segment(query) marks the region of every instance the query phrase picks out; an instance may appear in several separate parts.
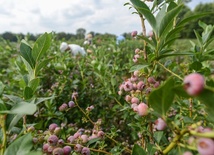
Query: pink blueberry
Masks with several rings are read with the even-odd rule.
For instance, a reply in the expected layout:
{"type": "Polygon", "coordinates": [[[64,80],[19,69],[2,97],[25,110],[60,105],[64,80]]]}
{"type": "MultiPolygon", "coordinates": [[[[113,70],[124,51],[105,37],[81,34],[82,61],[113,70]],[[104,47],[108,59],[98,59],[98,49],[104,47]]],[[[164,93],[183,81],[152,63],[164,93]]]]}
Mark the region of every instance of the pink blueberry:
{"type": "Polygon", "coordinates": [[[83,147],[82,151],[81,152],[82,155],[90,155],[90,149],[86,147],[83,147]]]}
{"type": "Polygon", "coordinates": [[[145,85],[143,81],[139,81],[137,85],[137,89],[142,91],[145,87],[145,85]]]}
{"type": "Polygon", "coordinates": [[[130,95],[126,95],[125,98],[126,101],[129,102],[131,101],[132,97],[130,95]]]}
{"type": "Polygon", "coordinates": [[[137,97],[133,97],[131,100],[131,103],[134,104],[138,104],[139,103],[139,99],[137,97]]]}
{"type": "Polygon", "coordinates": [[[182,154],[184,155],[193,155],[192,152],[188,151],[187,151],[182,154]]]}
{"type": "Polygon", "coordinates": [[[65,103],[64,103],[59,107],[59,111],[65,111],[68,107],[69,106],[65,103]]]}
{"type": "Polygon", "coordinates": [[[53,154],[51,155],[64,155],[64,150],[62,148],[58,147],[53,150],[53,154]]]}
{"type": "Polygon", "coordinates": [[[147,79],[149,83],[154,84],[155,84],[156,80],[155,81],[154,77],[150,77],[147,79]]]}
{"type": "Polygon", "coordinates": [[[88,135],[81,135],[81,137],[79,138],[81,138],[83,143],[89,142],[88,141],[88,135]]]}
{"type": "Polygon", "coordinates": [[[50,144],[46,143],[43,145],[43,152],[47,153],[48,151],[49,145],[50,144]]]}
{"type": "Polygon", "coordinates": [[[155,122],[155,126],[157,130],[164,130],[165,129],[167,125],[165,121],[161,118],[158,118],[155,122]]]}
{"type": "Polygon", "coordinates": [[[197,142],[197,147],[198,151],[200,154],[201,155],[214,155],[214,141],[213,139],[205,138],[200,138],[197,142]]]}
{"type": "Polygon", "coordinates": [[[192,73],[188,75],[184,78],[184,87],[188,94],[192,96],[196,96],[200,94],[204,88],[205,82],[204,77],[200,74],[196,73],[192,73]]]}
{"type": "Polygon", "coordinates": [[[147,104],[146,104],[142,102],[143,103],[140,103],[137,107],[137,113],[141,116],[146,116],[148,113],[148,108],[147,104]]]}
{"type": "Polygon", "coordinates": [[[135,37],[136,36],[138,32],[137,31],[133,31],[131,34],[132,37],[135,37]]]}
{"type": "Polygon", "coordinates": [[[59,126],[58,125],[54,123],[53,123],[49,125],[49,130],[50,132],[54,132],[55,128],[59,126]]]}
{"type": "Polygon", "coordinates": [[[133,90],[133,83],[132,85],[131,81],[127,81],[125,82],[123,87],[126,92],[129,91],[133,90]]]}
{"type": "Polygon", "coordinates": [[[74,146],[74,150],[77,152],[81,152],[82,148],[83,147],[79,144],[77,144],[74,146]]]}
{"type": "Polygon", "coordinates": [[[135,54],[139,54],[140,50],[138,47],[136,50],[135,48],[135,54]]]}
{"type": "Polygon", "coordinates": [[[64,155],[70,155],[71,151],[71,147],[69,146],[65,146],[63,147],[64,155]]]}
{"type": "Polygon", "coordinates": [[[49,145],[53,146],[57,146],[56,145],[58,142],[58,137],[55,135],[51,135],[48,139],[48,141],[49,145]]]}
{"type": "Polygon", "coordinates": [[[74,101],[69,101],[68,103],[68,107],[71,108],[73,108],[75,105],[74,101]]]}

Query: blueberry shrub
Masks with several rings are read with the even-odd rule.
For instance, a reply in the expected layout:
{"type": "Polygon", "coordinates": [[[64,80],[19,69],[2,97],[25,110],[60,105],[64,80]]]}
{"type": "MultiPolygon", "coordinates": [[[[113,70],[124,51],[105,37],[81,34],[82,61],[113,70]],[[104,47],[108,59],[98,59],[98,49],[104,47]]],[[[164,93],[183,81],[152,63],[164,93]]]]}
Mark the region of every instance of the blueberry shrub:
{"type": "Polygon", "coordinates": [[[54,33],[43,33],[34,43],[26,38],[19,41],[19,45],[3,40],[0,43],[1,56],[0,67],[0,155],[102,155],[106,154],[113,155],[214,155],[214,99],[213,56],[214,52],[213,37],[214,26],[202,22],[198,19],[212,14],[208,13],[195,14],[178,20],[177,16],[184,6],[181,0],[176,1],[172,0],[150,1],[131,0],[124,5],[133,10],[133,16],[139,16],[139,21],[142,25],[142,33],[133,30],[128,39],[117,45],[114,38],[96,38],[91,45],[85,45],[87,56],[73,56],[68,52],[61,53],[59,49],[61,41],[57,39],[54,33]],[[196,19],[203,32],[201,33],[194,30],[196,40],[186,40],[188,48],[179,42],[179,34],[186,24],[196,19]],[[152,31],[147,35],[146,21],[150,24],[152,31]]]}

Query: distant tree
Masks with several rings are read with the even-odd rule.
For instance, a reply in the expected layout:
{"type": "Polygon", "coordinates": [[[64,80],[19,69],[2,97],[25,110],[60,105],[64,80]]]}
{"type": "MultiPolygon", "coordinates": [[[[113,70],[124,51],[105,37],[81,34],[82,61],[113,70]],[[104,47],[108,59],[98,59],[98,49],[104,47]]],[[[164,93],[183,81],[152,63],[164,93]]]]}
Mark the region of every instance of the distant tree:
{"type": "Polygon", "coordinates": [[[2,38],[6,40],[12,41],[13,42],[17,42],[17,38],[15,34],[10,32],[6,32],[2,34],[2,38]]]}
{"type": "Polygon", "coordinates": [[[86,32],[87,31],[83,28],[80,28],[76,30],[76,33],[77,39],[84,39],[86,32]]]}
{"type": "Polygon", "coordinates": [[[193,21],[186,25],[182,32],[181,33],[181,37],[184,38],[195,38],[194,30],[198,31],[200,33],[202,32],[202,28],[198,25],[198,23],[200,20],[207,24],[213,24],[214,18],[214,11],[213,13],[214,7],[214,3],[204,3],[206,4],[199,3],[201,4],[197,5],[193,11],[187,9],[182,12],[181,11],[180,17],[181,19],[189,16],[190,15],[194,14],[198,14],[206,12],[210,12],[210,14],[208,15],[193,21]]]}

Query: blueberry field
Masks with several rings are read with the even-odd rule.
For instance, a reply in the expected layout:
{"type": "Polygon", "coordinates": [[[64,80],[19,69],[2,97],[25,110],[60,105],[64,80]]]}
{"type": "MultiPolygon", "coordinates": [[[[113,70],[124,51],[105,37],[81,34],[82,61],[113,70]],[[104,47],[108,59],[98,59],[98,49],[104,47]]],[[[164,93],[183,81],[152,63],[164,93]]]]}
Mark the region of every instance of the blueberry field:
{"type": "MultiPolygon", "coordinates": [[[[153,33],[148,37],[145,32],[146,28],[142,26],[143,33],[141,34],[136,31],[131,32],[131,37],[118,43],[114,37],[93,38],[93,44],[83,46],[86,51],[86,55],[80,55],[73,56],[70,51],[60,52],[60,44],[65,40],[59,40],[54,32],[45,32],[38,37],[36,41],[32,41],[27,38],[12,42],[4,39],[0,39],[0,155],[167,155],[214,155],[214,49],[214,26],[201,21],[197,21],[202,30],[202,32],[194,31],[195,39],[180,39],[179,35],[187,23],[210,14],[206,13],[195,14],[177,21],[177,16],[184,6],[178,2],[167,1],[150,9],[143,1],[131,0],[127,5],[135,9],[143,24],[145,20],[151,25],[153,33]]],[[[83,40],[77,40],[76,43],[83,42],[83,40]]]]}

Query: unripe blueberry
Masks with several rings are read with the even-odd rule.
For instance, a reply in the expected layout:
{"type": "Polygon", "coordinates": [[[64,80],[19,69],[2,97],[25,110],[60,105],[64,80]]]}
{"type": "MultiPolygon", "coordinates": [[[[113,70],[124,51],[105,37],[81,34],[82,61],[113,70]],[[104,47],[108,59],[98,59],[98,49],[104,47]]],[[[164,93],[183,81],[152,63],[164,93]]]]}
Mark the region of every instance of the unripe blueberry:
{"type": "Polygon", "coordinates": [[[198,151],[200,154],[201,155],[214,155],[214,140],[207,138],[200,138],[197,142],[197,147],[198,151]]]}
{"type": "Polygon", "coordinates": [[[38,142],[38,138],[34,137],[33,139],[33,143],[36,144],[38,142]]]}
{"type": "Polygon", "coordinates": [[[34,126],[29,126],[31,127],[28,127],[27,131],[30,132],[36,131],[35,130],[34,126]]]}
{"type": "Polygon", "coordinates": [[[133,75],[135,76],[139,76],[139,71],[137,70],[138,71],[134,71],[133,75]]]}
{"type": "Polygon", "coordinates": [[[143,81],[139,81],[137,85],[137,89],[141,91],[145,88],[145,85],[143,81]]]}
{"type": "Polygon", "coordinates": [[[192,73],[188,75],[184,78],[184,87],[188,94],[192,96],[196,96],[200,94],[204,88],[205,83],[204,78],[201,74],[196,73],[192,73]]]}
{"type": "Polygon", "coordinates": [[[148,113],[148,108],[147,104],[146,104],[142,102],[143,103],[140,103],[137,107],[137,113],[141,116],[146,116],[148,113]]]}
{"type": "Polygon", "coordinates": [[[64,150],[61,148],[58,147],[53,150],[53,155],[64,155],[64,150]]]}
{"type": "Polygon", "coordinates": [[[158,118],[155,122],[156,129],[159,130],[164,130],[165,129],[167,125],[163,119],[162,118],[158,118]]]}
{"type": "Polygon", "coordinates": [[[149,83],[154,84],[155,84],[156,81],[155,81],[154,77],[150,77],[147,79],[149,83]]]}
{"type": "Polygon", "coordinates": [[[135,48],[135,54],[139,54],[140,50],[138,47],[136,50],[135,48]]]}
{"type": "Polygon", "coordinates": [[[69,146],[65,146],[63,147],[64,155],[70,155],[71,151],[71,147],[69,146]]]}
{"type": "Polygon", "coordinates": [[[188,151],[187,151],[182,154],[184,155],[193,155],[192,152],[188,151]]]}
{"type": "Polygon", "coordinates": [[[47,153],[48,151],[49,144],[47,143],[43,145],[43,152],[47,153]]]}
{"type": "Polygon", "coordinates": [[[76,144],[74,148],[75,151],[77,152],[81,152],[82,148],[83,147],[79,144],[76,144]]]}
{"type": "Polygon", "coordinates": [[[68,103],[68,107],[71,108],[73,108],[75,105],[74,101],[69,101],[68,103]]]}
{"type": "Polygon", "coordinates": [[[131,103],[134,104],[138,104],[139,103],[139,99],[137,97],[133,97],[131,100],[131,103]]]}
{"type": "Polygon", "coordinates": [[[60,133],[61,129],[60,127],[56,127],[54,131],[54,134],[57,135],[60,133]]]}
{"type": "Polygon", "coordinates": [[[83,143],[89,142],[88,141],[88,135],[81,135],[81,137],[79,138],[81,138],[83,143]]]}
{"type": "Polygon", "coordinates": [[[131,34],[132,37],[135,37],[137,35],[137,31],[133,31],[131,34]]]}
{"type": "Polygon", "coordinates": [[[49,130],[50,132],[54,132],[55,128],[59,126],[58,125],[54,123],[53,123],[49,125],[49,130]]]}
{"type": "Polygon", "coordinates": [[[90,155],[90,149],[86,147],[83,147],[82,151],[81,152],[82,155],[90,155]]]}
{"type": "Polygon", "coordinates": [[[48,139],[48,141],[49,145],[54,146],[58,143],[58,137],[55,135],[51,135],[48,139]]]}

